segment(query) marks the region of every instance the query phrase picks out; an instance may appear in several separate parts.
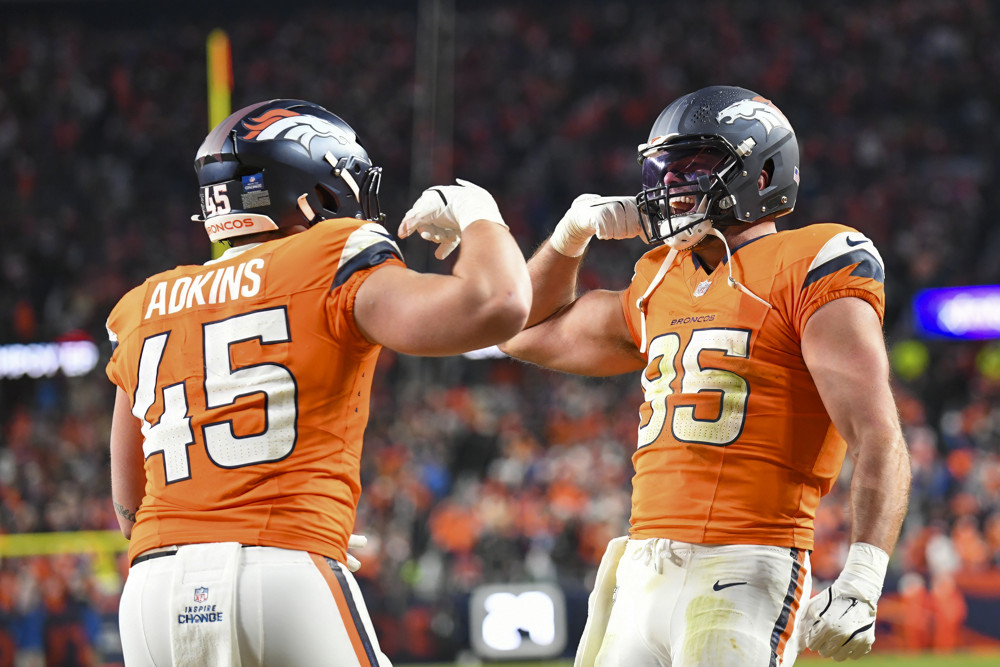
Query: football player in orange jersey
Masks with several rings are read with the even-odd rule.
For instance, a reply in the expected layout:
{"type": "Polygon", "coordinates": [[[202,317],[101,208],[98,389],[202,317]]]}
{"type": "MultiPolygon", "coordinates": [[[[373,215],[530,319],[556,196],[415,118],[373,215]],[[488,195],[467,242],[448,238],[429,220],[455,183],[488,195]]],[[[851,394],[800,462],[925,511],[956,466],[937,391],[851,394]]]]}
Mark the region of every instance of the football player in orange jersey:
{"type": "Polygon", "coordinates": [[[499,347],[511,355],[559,371],[596,376],[638,371],[645,399],[640,408],[629,536],[610,542],[589,603],[588,624],[577,653],[577,665],[769,666],[793,664],[801,642],[825,656],[859,658],[872,648],[877,600],[908,503],[909,461],[890,387],[882,327],[884,266],[875,245],[855,228],[823,223],[778,233],[774,219],[793,210],[799,182],[799,153],[794,131],[785,116],[769,101],[742,87],[713,86],[683,96],[664,108],[639,152],[643,189],[637,198],[580,196],[529,263],[534,295],[527,329],[499,347]],[[846,452],[854,462],[851,495],[852,543],[841,575],[802,612],[811,592],[809,560],[816,506],[838,476],[846,452]],[[621,292],[597,290],[577,295],[576,279],[587,244],[594,235],[608,240],[642,236],[655,246],[638,261],[630,286],[621,292]]]}
{"type": "Polygon", "coordinates": [[[130,539],[131,566],[121,600],[120,627],[127,665],[386,665],[346,555],[360,493],[360,460],[376,358],[383,346],[411,355],[449,355],[496,343],[522,329],[530,308],[530,284],[523,257],[488,192],[468,182],[428,189],[401,223],[399,236],[416,233],[438,244],[441,258],[464,241],[450,275],[408,270],[393,237],[383,228],[378,198],[380,174],[353,130],[341,119],[318,105],[298,100],[273,100],[244,107],[215,127],[195,157],[204,224],[210,239],[232,245],[219,259],[158,273],[125,295],[109,316],[108,327],[114,350],[106,372],[118,387],[111,436],[112,495],[123,534],[130,539]]]}

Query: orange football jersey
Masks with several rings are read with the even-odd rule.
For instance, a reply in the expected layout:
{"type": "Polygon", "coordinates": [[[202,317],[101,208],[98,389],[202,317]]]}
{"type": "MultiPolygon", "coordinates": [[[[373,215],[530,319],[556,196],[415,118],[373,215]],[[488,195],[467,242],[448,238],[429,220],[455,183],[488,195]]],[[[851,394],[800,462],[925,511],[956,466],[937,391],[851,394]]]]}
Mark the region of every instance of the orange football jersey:
{"type": "MultiPolygon", "coordinates": [[[[843,462],[847,446],[829,418],[801,355],[801,336],[808,318],[822,305],[840,297],[858,297],[872,304],[881,320],[884,315],[884,267],[875,245],[857,230],[832,223],[766,235],[733,250],[733,276],[770,307],[728,284],[729,268],[725,262],[708,274],[691,252],[681,252],[646,301],[647,365],[640,380],[644,391],[634,468],[630,535],[636,538],[669,538],[692,543],[721,544],[758,544],[807,549],[813,548],[813,521],[820,498],[830,490],[843,462]]],[[[641,257],[621,303],[637,347],[644,336],[637,301],[645,293],[669,250],[662,246],[641,257]]]]}
{"type": "Polygon", "coordinates": [[[111,380],[130,396],[133,414],[143,423],[146,487],[130,543],[130,559],[151,548],[175,544],[229,541],[302,550],[344,560],[360,493],[360,461],[373,372],[380,347],[367,341],[354,324],[353,309],[357,290],[368,275],[389,263],[402,264],[400,251],[384,227],[364,220],[340,219],[321,222],[305,232],[262,244],[234,248],[205,265],[182,266],[151,277],[125,295],[112,311],[107,324],[114,350],[106,371],[111,380]]]}

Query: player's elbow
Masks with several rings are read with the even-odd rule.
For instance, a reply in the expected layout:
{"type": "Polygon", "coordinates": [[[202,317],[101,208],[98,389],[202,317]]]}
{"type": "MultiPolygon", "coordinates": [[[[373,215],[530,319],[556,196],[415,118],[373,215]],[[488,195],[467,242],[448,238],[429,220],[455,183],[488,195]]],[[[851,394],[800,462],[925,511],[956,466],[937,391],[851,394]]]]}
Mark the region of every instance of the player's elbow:
{"type": "Polygon", "coordinates": [[[885,428],[868,432],[849,444],[852,457],[855,463],[855,473],[863,477],[869,476],[883,483],[890,482],[895,486],[904,488],[909,486],[911,471],[910,455],[902,433],[897,424],[891,424],[885,428]]]}
{"type": "Polygon", "coordinates": [[[509,356],[514,356],[511,351],[516,348],[514,348],[511,343],[512,337],[498,343],[498,349],[509,356]]]}
{"type": "Polygon", "coordinates": [[[533,331],[523,329],[518,331],[513,335],[497,344],[500,351],[514,358],[524,360],[530,360],[530,346],[525,343],[525,339],[535,338],[533,331]]]}
{"type": "Polygon", "coordinates": [[[527,322],[530,306],[530,294],[523,294],[515,290],[508,290],[503,293],[498,293],[482,304],[478,316],[479,323],[477,329],[490,339],[489,344],[496,344],[507,340],[521,331],[527,322]]]}
{"type": "Polygon", "coordinates": [[[493,345],[506,340],[521,331],[527,323],[532,304],[532,287],[529,273],[519,249],[509,237],[501,237],[492,249],[489,256],[472,265],[477,268],[471,270],[463,269],[466,283],[465,296],[468,312],[474,313],[477,320],[476,328],[489,338],[487,345],[493,345]]]}
{"type": "Polygon", "coordinates": [[[126,540],[130,540],[132,532],[133,526],[131,522],[120,521],[119,524],[121,533],[126,540]]]}

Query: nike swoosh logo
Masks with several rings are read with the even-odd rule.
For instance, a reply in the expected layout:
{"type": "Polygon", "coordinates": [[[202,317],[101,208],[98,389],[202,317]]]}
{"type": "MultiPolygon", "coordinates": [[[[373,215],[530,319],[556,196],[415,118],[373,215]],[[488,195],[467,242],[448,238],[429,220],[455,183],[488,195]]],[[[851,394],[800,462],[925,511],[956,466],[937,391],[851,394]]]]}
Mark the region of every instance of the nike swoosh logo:
{"type": "Polygon", "coordinates": [[[741,585],[745,585],[749,582],[744,581],[742,582],[734,582],[722,584],[717,580],[713,585],[713,591],[719,591],[731,587],[741,585]]]}
{"type": "Polygon", "coordinates": [[[858,599],[851,597],[853,598],[848,598],[852,601],[848,607],[844,612],[841,617],[842,618],[852,609],[856,606],[857,606],[859,602],[858,599]]]}
{"type": "Polygon", "coordinates": [[[852,240],[849,236],[845,240],[848,246],[854,247],[865,243],[869,240],[865,238],[859,240],[852,240]]]}
{"type": "MultiPolygon", "coordinates": [[[[622,208],[623,212],[627,213],[627,209],[624,203],[620,201],[610,202],[610,203],[614,203],[618,205],[622,208]]],[[[605,203],[598,203],[590,205],[592,208],[596,208],[604,206],[607,202],[605,203]]]]}

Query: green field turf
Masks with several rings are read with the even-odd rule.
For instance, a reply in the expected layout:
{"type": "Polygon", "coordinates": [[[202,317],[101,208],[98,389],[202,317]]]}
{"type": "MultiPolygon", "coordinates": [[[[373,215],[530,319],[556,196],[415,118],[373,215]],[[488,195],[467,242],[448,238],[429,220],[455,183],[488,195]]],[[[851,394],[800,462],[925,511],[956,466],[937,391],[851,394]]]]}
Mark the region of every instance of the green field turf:
{"type": "Polygon", "coordinates": [[[852,664],[858,667],[886,667],[890,666],[899,667],[909,666],[916,667],[984,667],[988,665],[995,667],[1000,666],[1000,654],[949,654],[935,655],[931,654],[915,655],[882,655],[874,654],[857,661],[848,661],[837,663],[830,659],[810,656],[796,661],[795,665],[804,665],[817,666],[822,664],[831,665],[839,664],[843,665],[852,664]]]}
{"type": "MultiPolygon", "coordinates": [[[[839,663],[816,656],[803,657],[796,661],[795,666],[806,665],[813,667],[821,665],[848,665],[861,667],[1000,667],[1000,653],[990,654],[958,654],[941,655],[886,655],[872,654],[858,661],[847,661],[839,663]]],[[[497,667],[572,667],[572,661],[559,661],[529,662],[508,662],[504,661],[476,663],[470,662],[414,665],[413,667],[454,667],[458,665],[469,667],[476,665],[487,665],[497,667]]]]}

